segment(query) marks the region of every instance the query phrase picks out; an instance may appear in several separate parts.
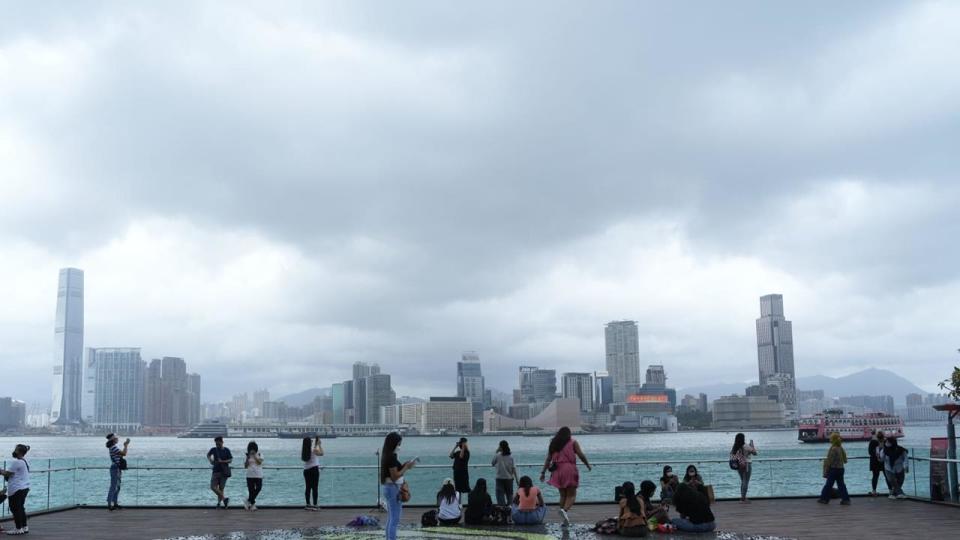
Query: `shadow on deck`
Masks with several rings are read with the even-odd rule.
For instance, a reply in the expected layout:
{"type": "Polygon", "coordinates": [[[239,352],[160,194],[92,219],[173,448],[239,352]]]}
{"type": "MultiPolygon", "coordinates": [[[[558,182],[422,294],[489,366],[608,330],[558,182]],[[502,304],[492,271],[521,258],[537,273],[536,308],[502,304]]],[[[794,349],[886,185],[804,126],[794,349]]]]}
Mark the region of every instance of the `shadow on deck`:
{"type": "MultiPolygon", "coordinates": [[[[211,508],[129,508],[114,512],[84,507],[31,517],[29,539],[131,539],[207,538],[221,540],[371,539],[384,537],[382,530],[371,528],[356,530],[342,527],[355,516],[366,513],[383,521],[384,515],[374,510],[339,508],[312,512],[288,508],[263,508],[256,512],[247,512],[241,508],[224,511],[211,508]]],[[[728,501],[719,502],[712,507],[717,518],[718,533],[696,535],[674,535],[678,538],[711,538],[734,539],[773,538],[953,538],[960,529],[960,507],[932,504],[913,500],[893,501],[883,498],[858,497],[848,506],[817,504],[814,499],[765,499],[746,504],[728,501]]],[[[588,539],[598,538],[588,529],[598,520],[616,515],[616,506],[604,504],[584,504],[574,508],[570,517],[575,523],[567,532],[560,528],[554,506],[548,513],[546,525],[541,527],[425,530],[419,528],[419,519],[425,507],[404,508],[402,538],[520,538],[534,540],[553,538],[588,539]]],[[[10,530],[13,523],[3,522],[4,528],[10,530]]],[[[665,540],[671,536],[654,535],[665,540]]]]}

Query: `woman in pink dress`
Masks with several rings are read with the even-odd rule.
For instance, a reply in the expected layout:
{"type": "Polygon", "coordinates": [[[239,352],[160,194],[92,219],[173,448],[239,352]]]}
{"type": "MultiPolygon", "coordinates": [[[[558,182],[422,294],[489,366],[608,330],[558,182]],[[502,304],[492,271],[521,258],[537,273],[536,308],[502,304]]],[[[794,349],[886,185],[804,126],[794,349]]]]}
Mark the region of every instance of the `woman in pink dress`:
{"type": "Polygon", "coordinates": [[[567,427],[562,427],[551,440],[548,451],[540,477],[540,482],[544,481],[546,471],[551,469],[551,476],[548,483],[559,490],[559,510],[564,526],[569,525],[569,519],[568,512],[575,502],[577,489],[579,484],[579,473],[576,463],[577,456],[584,464],[588,470],[592,469],[578,442],[572,438],[571,430],[567,427]]]}

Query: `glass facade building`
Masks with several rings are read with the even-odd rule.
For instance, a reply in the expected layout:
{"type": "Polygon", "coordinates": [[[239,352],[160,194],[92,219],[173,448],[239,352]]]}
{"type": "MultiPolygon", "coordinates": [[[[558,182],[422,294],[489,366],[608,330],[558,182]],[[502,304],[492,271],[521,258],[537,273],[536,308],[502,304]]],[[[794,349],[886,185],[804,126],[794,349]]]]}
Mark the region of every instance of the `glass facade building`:
{"type": "Polygon", "coordinates": [[[52,398],[50,420],[52,424],[74,424],[82,421],[83,368],[84,300],[84,275],[82,270],[71,268],[60,269],[59,278],[55,326],[55,337],[52,398]]]}

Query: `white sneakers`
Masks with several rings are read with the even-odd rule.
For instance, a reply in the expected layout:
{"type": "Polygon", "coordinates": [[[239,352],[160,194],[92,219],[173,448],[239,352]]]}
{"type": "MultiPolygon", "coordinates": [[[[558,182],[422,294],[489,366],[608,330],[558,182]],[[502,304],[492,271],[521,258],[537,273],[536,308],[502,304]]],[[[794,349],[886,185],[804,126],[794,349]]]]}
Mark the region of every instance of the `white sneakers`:
{"type": "Polygon", "coordinates": [[[250,500],[244,500],[243,505],[244,503],[244,507],[246,510],[250,510],[251,509],[251,505],[249,501],[250,500]]]}
{"type": "Polygon", "coordinates": [[[562,525],[565,527],[569,526],[570,522],[569,517],[567,511],[562,508],[558,510],[562,520],[562,525]]]}
{"type": "Polygon", "coordinates": [[[8,535],[21,535],[28,534],[28,527],[22,527],[24,528],[16,529],[6,533],[8,535]]]}

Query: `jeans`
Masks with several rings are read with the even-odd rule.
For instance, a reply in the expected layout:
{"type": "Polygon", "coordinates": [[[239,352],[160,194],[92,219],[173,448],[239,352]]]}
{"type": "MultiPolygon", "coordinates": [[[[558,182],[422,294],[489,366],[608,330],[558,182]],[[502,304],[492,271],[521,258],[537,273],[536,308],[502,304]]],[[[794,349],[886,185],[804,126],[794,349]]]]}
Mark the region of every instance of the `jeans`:
{"type": "Polygon", "coordinates": [[[498,479],[496,481],[496,494],[497,504],[503,506],[509,505],[512,503],[513,495],[513,479],[498,479]]]}
{"type": "Polygon", "coordinates": [[[400,486],[391,482],[389,483],[384,483],[382,490],[385,503],[387,507],[388,514],[385,526],[386,540],[396,540],[397,536],[397,529],[400,522],[402,510],[402,503],[399,498],[400,486]]]}
{"type": "Polygon", "coordinates": [[[890,494],[895,495],[899,495],[904,494],[902,487],[905,480],[905,472],[902,471],[898,473],[889,471],[885,471],[885,475],[890,489],[890,494]]]}
{"type": "Polygon", "coordinates": [[[312,505],[317,506],[318,494],[319,478],[320,474],[319,467],[312,467],[303,471],[303,473],[305,484],[305,497],[306,505],[311,505],[311,494],[312,496],[312,505]]]}
{"type": "Polygon", "coordinates": [[[108,491],[107,502],[108,506],[118,504],[118,498],[121,486],[121,482],[122,472],[116,464],[110,466],[110,486],[108,491]]]}
{"type": "Polygon", "coordinates": [[[690,520],[680,517],[672,519],[672,523],[679,531],[699,533],[702,532],[712,532],[715,528],[715,522],[709,522],[698,524],[693,524],[690,520]]]}
{"type": "Polygon", "coordinates": [[[512,519],[515,524],[522,525],[529,525],[542,523],[545,517],[547,510],[545,506],[540,506],[533,510],[520,510],[517,505],[512,505],[512,519]]]}
{"type": "Polygon", "coordinates": [[[248,492],[248,496],[247,500],[251,505],[255,505],[256,498],[260,492],[262,488],[263,478],[247,478],[246,480],[248,492]]]}
{"type": "Polygon", "coordinates": [[[27,526],[27,515],[25,509],[25,501],[29,491],[29,489],[22,489],[13,494],[8,497],[8,505],[13,515],[16,529],[21,529],[27,526]]]}
{"type": "Polygon", "coordinates": [[[738,469],[738,473],[740,477],[741,481],[741,498],[744,499],[746,498],[751,475],[752,469],[752,463],[746,463],[738,469]]]}
{"type": "Polygon", "coordinates": [[[844,481],[844,468],[830,468],[828,471],[826,481],[820,495],[820,501],[828,501],[831,499],[833,484],[837,484],[840,492],[841,500],[849,502],[850,498],[844,481]]]}

